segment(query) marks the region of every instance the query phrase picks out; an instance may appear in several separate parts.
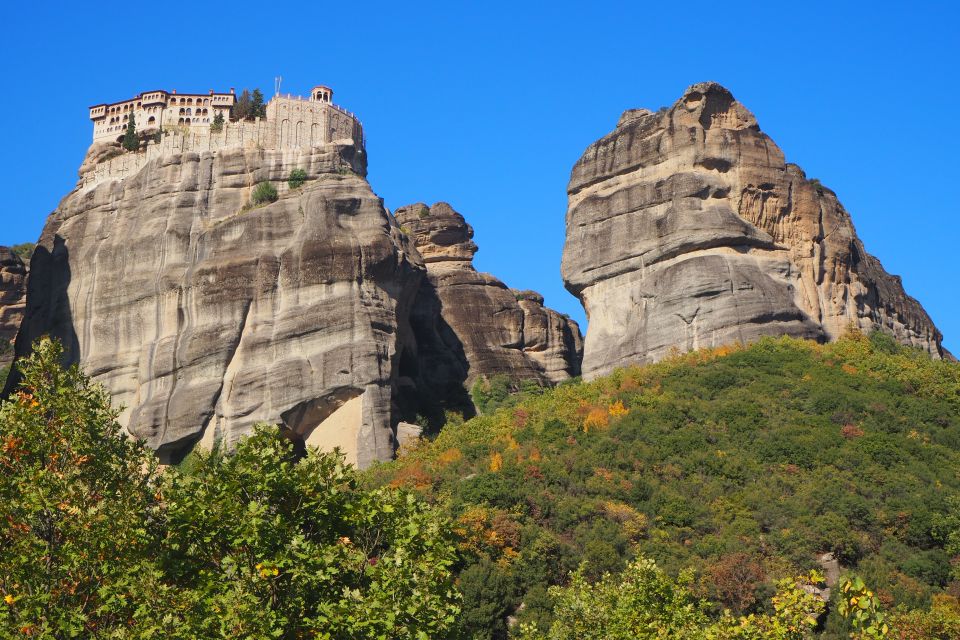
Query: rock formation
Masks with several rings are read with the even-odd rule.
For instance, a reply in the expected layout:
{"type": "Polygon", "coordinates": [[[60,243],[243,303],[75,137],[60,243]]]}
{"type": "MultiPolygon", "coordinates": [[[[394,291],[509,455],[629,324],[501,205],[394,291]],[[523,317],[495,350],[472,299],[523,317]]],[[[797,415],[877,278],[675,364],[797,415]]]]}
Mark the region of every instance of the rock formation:
{"type": "MultiPolygon", "coordinates": [[[[258,422],[283,423],[299,438],[327,449],[340,445],[359,466],[391,457],[394,450],[392,397],[396,387],[398,346],[423,268],[415,251],[408,255],[405,238],[366,181],[363,150],[346,140],[310,148],[271,150],[250,146],[211,152],[187,152],[153,158],[134,173],[93,183],[83,180],[49,218],[33,260],[26,319],[17,342],[17,353],[26,353],[33,338],[50,332],[64,340],[69,356],[111,392],[127,429],[159,451],[161,459],[174,460],[198,442],[232,444],[258,422]],[[249,207],[252,188],[265,180],[280,191],[276,202],[249,207]],[[285,182],[295,168],[306,170],[307,183],[291,190],[285,182]]],[[[84,165],[90,171],[98,163],[93,158],[84,165]]]]}
{"type": "Polygon", "coordinates": [[[464,390],[480,376],[506,375],[514,380],[532,380],[542,384],[555,383],[578,375],[582,344],[579,328],[573,320],[543,306],[543,298],[538,293],[514,291],[492,275],[477,272],[471,263],[478,246],[472,241],[473,229],[449,204],[441,202],[430,207],[420,203],[398,208],[394,213],[402,229],[411,237],[427,268],[427,279],[422,283],[413,307],[411,323],[416,338],[415,377],[419,391],[426,390],[442,403],[454,409],[467,402],[464,390]]]}
{"type": "Polygon", "coordinates": [[[836,194],[785,161],[782,151],[760,129],[754,116],[721,85],[704,83],[691,86],[673,106],[656,113],[644,109],[624,112],[615,130],[590,146],[572,169],[562,268],[565,286],[583,302],[589,319],[583,366],[585,377],[599,376],[619,366],[659,359],[675,348],[686,350],[783,334],[820,340],[837,339],[849,326],[887,331],[902,342],[942,357],[941,335],[919,303],[904,292],[900,279],[885,272],[878,260],[866,252],[836,194]]]}
{"type": "MultiPolygon", "coordinates": [[[[17,334],[23,314],[25,305],[27,268],[21,260],[10,248],[0,246],[0,371],[8,366],[13,360],[13,354],[12,343],[17,334]]],[[[0,384],[4,380],[0,376],[0,384]]]]}

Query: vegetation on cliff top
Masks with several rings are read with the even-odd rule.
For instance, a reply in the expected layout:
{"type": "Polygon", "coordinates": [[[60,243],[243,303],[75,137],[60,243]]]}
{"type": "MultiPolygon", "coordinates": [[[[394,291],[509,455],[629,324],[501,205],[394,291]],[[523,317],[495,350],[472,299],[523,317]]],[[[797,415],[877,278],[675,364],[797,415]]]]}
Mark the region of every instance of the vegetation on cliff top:
{"type": "MultiPolygon", "coordinates": [[[[549,629],[558,599],[547,587],[566,583],[569,573],[581,566],[586,581],[620,571],[633,557],[649,556],[671,576],[694,567],[691,591],[739,614],[768,614],[776,582],[818,567],[818,555],[831,553],[874,588],[883,607],[928,610],[935,598],[960,596],[957,566],[960,546],[960,366],[899,346],[882,333],[868,337],[856,335],[827,346],[790,339],[765,339],[751,346],[715,349],[675,357],[655,365],[624,370],[588,384],[565,384],[553,390],[509,396],[483,389],[487,413],[464,423],[448,425],[435,439],[370,472],[371,482],[414,489],[446,510],[457,525],[463,562],[458,579],[464,595],[464,622],[475,637],[504,638],[508,614],[549,629]]],[[[849,630],[832,605],[823,636],[844,638],[849,630]]]]}

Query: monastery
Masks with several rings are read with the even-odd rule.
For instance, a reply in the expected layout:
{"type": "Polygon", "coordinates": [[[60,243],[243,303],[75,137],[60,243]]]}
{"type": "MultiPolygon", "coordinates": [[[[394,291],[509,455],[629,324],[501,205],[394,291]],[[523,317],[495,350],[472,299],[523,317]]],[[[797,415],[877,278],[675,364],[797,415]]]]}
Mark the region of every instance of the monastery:
{"type": "MultiPolygon", "coordinates": [[[[230,122],[231,111],[236,102],[235,89],[231,88],[229,93],[219,93],[211,89],[207,94],[178,94],[175,89],[170,91],[158,90],[144,92],[128,100],[91,106],[89,112],[93,125],[93,142],[116,142],[122,139],[130,117],[134,118],[138,133],[145,135],[171,130],[181,134],[200,133],[205,137],[217,137],[209,128],[218,114],[223,115],[228,129],[230,124],[251,124],[230,122]]],[[[351,113],[333,104],[333,89],[319,84],[312,89],[309,98],[277,94],[266,105],[266,122],[275,126],[277,141],[269,147],[309,146],[346,138],[362,142],[362,130],[358,119],[351,113]]],[[[265,119],[258,118],[252,121],[258,124],[265,119]]]]}
{"type": "Polygon", "coordinates": [[[93,148],[113,146],[122,140],[130,117],[134,118],[136,129],[145,143],[138,152],[115,155],[82,169],[80,185],[89,188],[106,179],[123,178],[136,172],[150,160],[156,157],[187,152],[216,152],[228,148],[251,147],[266,149],[292,149],[313,147],[334,142],[353,144],[362,153],[364,149],[363,127],[355,115],[333,103],[333,90],[324,84],[312,88],[309,97],[276,93],[265,106],[265,117],[234,121],[231,117],[237,97],[233,87],[228,92],[188,93],[160,90],[146,91],[128,100],[91,106],[88,113],[93,123],[93,148]],[[211,126],[218,114],[223,115],[224,125],[216,130],[211,126]]]}

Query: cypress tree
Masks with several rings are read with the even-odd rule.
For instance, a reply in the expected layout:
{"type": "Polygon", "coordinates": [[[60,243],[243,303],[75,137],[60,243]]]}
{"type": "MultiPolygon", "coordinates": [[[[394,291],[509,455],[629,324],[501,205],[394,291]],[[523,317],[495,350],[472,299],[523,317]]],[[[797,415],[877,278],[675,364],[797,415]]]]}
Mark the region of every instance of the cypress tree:
{"type": "Polygon", "coordinates": [[[239,121],[244,120],[251,117],[251,99],[249,91],[244,89],[234,105],[232,109],[232,116],[234,120],[239,121]]]}
{"type": "Polygon", "coordinates": [[[122,142],[123,148],[129,151],[137,151],[141,145],[137,134],[134,116],[132,110],[129,115],[127,126],[122,142]]]}
{"type": "Polygon", "coordinates": [[[251,113],[251,117],[266,117],[266,110],[264,102],[264,97],[262,93],[259,89],[254,89],[252,96],[251,113]]]}

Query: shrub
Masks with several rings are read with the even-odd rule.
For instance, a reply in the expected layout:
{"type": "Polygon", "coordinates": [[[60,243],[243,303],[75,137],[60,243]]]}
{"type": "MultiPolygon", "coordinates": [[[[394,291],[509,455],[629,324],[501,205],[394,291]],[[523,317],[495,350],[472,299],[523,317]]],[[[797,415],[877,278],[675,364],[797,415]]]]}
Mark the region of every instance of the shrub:
{"type": "Polygon", "coordinates": [[[296,189],[303,185],[307,179],[307,174],[305,170],[298,168],[291,171],[288,181],[288,184],[291,189],[296,189]]]}
{"type": "Polygon", "coordinates": [[[255,187],[251,196],[251,203],[254,205],[260,205],[275,202],[278,198],[278,193],[275,187],[269,182],[260,182],[255,187]]]}
{"type": "Polygon", "coordinates": [[[12,246],[11,249],[24,263],[29,263],[36,245],[35,243],[29,242],[12,246]]]}

